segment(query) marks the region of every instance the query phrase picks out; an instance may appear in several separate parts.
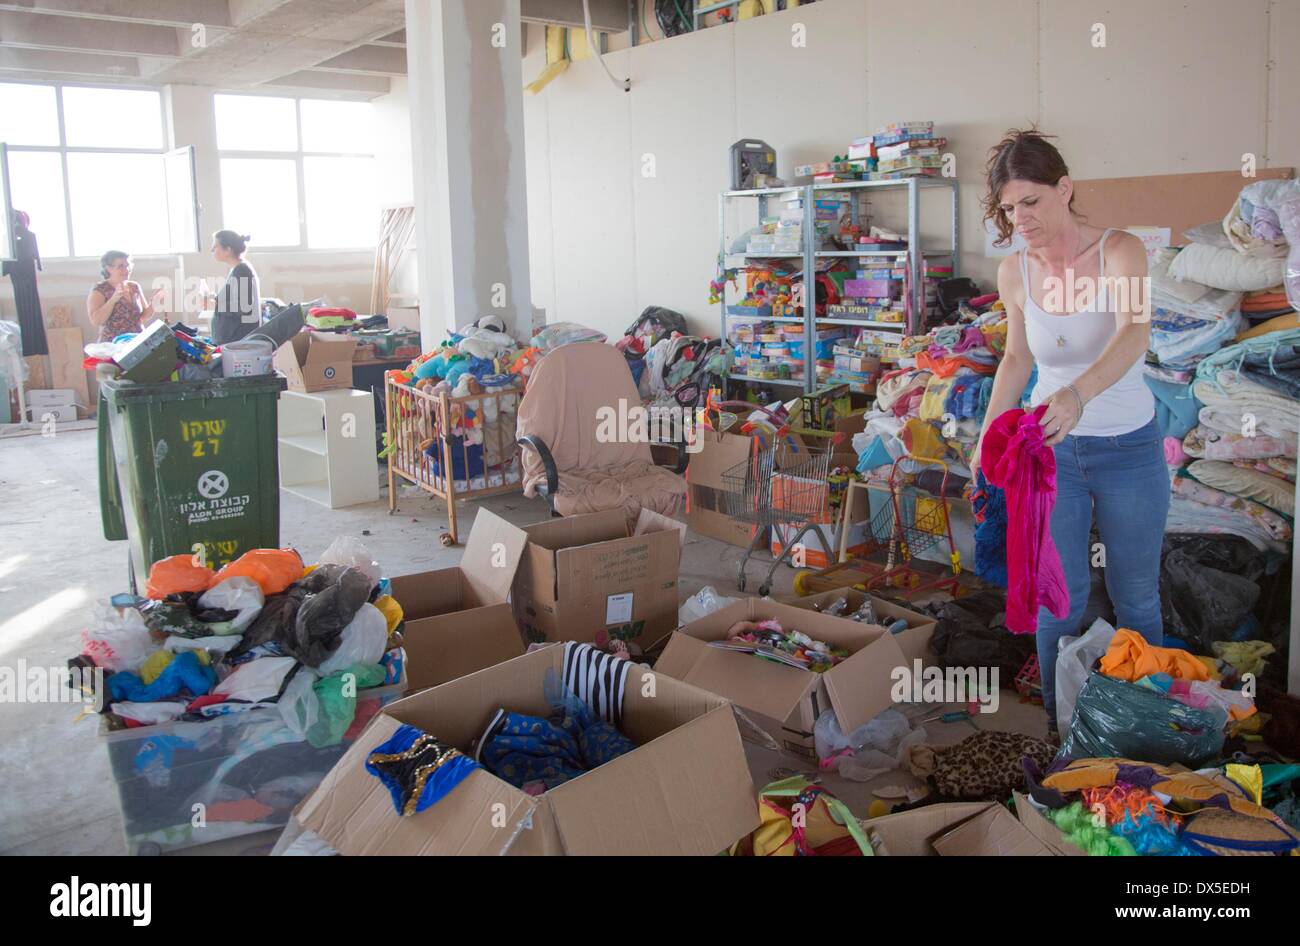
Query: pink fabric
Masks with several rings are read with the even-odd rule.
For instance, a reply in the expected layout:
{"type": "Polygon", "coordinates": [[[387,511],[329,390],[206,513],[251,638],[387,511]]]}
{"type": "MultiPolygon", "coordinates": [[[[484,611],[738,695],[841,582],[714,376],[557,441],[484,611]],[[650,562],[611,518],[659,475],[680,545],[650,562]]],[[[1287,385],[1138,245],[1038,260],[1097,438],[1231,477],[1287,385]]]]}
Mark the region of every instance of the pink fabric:
{"type": "Polygon", "coordinates": [[[967,327],[961,339],[951,350],[955,353],[962,353],[985,344],[985,338],[979,326],[972,325],[967,327]]]}
{"type": "Polygon", "coordinates": [[[1188,460],[1188,456],[1184,450],[1182,441],[1177,438],[1171,437],[1165,437],[1163,443],[1165,460],[1168,466],[1177,467],[1184,465],[1188,460]]]}
{"type": "Polygon", "coordinates": [[[1005,491],[1007,508],[1007,551],[1008,585],[1006,627],[1015,634],[1036,632],[1038,608],[1044,605],[1058,620],[1069,613],[1069,597],[1061,563],[1050,532],[1050,523],[1056,495],[1056,465],[1053,450],[1045,445],[1040,420],[1047,407],[1043,404],[1030,413],[1015,408],[999,416],[985,433],[981,448],[981,467],[989,481],[1005,491]]]}

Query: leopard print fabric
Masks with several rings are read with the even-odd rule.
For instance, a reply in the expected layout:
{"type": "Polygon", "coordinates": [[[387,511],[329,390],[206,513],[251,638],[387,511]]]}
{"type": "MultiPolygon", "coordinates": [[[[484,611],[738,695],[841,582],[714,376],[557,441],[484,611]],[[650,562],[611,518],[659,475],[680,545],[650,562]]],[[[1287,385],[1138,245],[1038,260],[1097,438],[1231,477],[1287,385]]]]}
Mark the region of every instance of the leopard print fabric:
{"type": "Polygon", "coordinates": [[[1015,789],[1022,788],[1024,780],[1022,758],[1029,755],[1042,770],[1048,766],[1056,754],[1056,748],[1047,741],[1017,733],[981,731],[950,747],[923,745],[913,747],[909,755],[909,767],[914,775],[932,780],[938,794],[946,798],[970,800],[1003,800],[1015,789]]]}

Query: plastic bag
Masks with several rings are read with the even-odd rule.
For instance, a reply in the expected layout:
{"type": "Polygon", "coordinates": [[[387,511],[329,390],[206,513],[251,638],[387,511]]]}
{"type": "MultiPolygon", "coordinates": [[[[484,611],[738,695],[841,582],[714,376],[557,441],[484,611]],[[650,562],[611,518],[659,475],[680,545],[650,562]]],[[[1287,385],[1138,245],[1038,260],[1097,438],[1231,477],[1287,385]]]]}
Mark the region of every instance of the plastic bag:
{"type": "Polygon", "coordinates": [[[244,576],[254,578],[266,596],[278,594],[303,576],[303,562],[294,549],[254,549],[245,553],[233,562],[223,567],[214,577],[214,584],[236,576],[244,576]]]}
{"type": "Polygon", "coordinates": [[[1116,757],[1168,765],[1181,764],[1195,769],[1219,755],[1223,747],[1227,713],[1218,708],[1196,709],[1144,687],[1094,672],[1088,678],[1079,694],[1074,714],[1061,746],[1060,754],[1074,759],[1116,757]]]}
{"type": "Polygon", "coordinates": [[[679,625],[683,626],[730,605],[742,599],[719,595],[712,586],[705,586],[685,601],[679,609],[679,625]]]}
{"type": "Polygon", "coordinates": [[[1106,651],[1115,633],[1115,627],[1098,617],[1083,635],[1061,638],[1058,644],[1055,683],[1057,722],[1058,732],[1066,732],[1073,717],[1076,700],[1096,662],[1106,651]]]}
{"type": "Polygon", "coordinates": [[[866,781],[881,774],[903,767],[910,747],[925,740],[926,732],[923,726],[913,727],[910,721],[898,710],[888,709],[846,736],[841,732],[834,711],[829,708],[819,716],[814,727],[815,748],[823,771],[835,771],[842,777],[856,781],[866,781]]]}
{"type": "Polygon", "coordinates": [[[378,562],[374,560],[369,550],[359,538],[347,535],[336,537],[318,559],[318,564],[340,564],[356,568],[369,578],[372,585],[377,584],[382,576],[382,572],[378,562]]]}
{"type": "Polygon", "coordinates": [[[136,609],[127,609],[121,612],[105,603],[95,607],[89,626],[82,633],[83,653],[91,658],[97,666],[116,672],[128,671],[137,672],[157,646],[152,640],[143,616],[136,609]]]}
{"type": "Polygon", "coordinates": [[[318,702],[318,713],[315,723],[306,731],[307,741],[316,749],[340,743],[355,717],[356,699],[358,691],[382,684],[385,674],[384,668],[374,665],[353,665],[314,682],[313,686],[318,702]]]}
{"type": "Polygon", "coordinates": [[[201,607],[237,611],[237,615],[231,622],[231,633],[242,633],[260,613],[264,603],[264,596],[260,586],[250,577],[236,576],[215,584],[201,595],[198,602],[201,607]]]}
{"type": "Polygon", "coordinates": [[[317,724],[320,717],[320,705],[319,698],[314,688],[317,678],[315,672],[303,665],[288,683],[280,697],[278,705],[286,726],[299,735],[304,735],[317,724]]]}
{"type": "Polygon", "coordinates": [[[388,637],[388,622],[383,613],[372,604],[364,603],[349,624],[343,629],[338,647],[318,667],[321,675],[328,675],[357,664],[377,664],[384,654],[388,637]]]}
{"type": "Polygon", "coordinates": [[[1167,537],[1160,572],[1160,590],[1165,633],[1183,641],[1195,652],[1209,652],[1214,642],[1231,639],[1235,630],[1250,616],[1261,592],[1255,580],[1263,573],[1262,554],[1242,538],[1219,535],[1199,535],[1184,542],[1181,537],[1167,537]]]}
{"type": "Polygon", "coordinates": [[[564,345],[586,342],[595,342],[604,343],[607,339],[605,334],[573,322],[558,322],[547,325],[532,338],[530,345],[549,351],[564,345]]]}
{"type": "Polygon", "coordinates": [[[160,600],[174,594],[204,592],[211,586],[215,572],[208,567],[195,564],[194,556],[187,554],[178,554],[158,560],[151,566],[146,585],[146,596],[151,599],[160,600]]]}

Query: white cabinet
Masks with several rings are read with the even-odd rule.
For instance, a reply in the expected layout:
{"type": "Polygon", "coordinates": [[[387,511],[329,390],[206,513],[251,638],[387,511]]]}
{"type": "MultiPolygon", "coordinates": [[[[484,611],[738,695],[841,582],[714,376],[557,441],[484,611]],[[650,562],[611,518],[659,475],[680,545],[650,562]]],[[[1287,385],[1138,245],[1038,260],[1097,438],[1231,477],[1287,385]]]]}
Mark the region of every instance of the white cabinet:
{"type": "Polygon", "coordinates": [[[376,439],[373,398],[370,392],[347,389],[314,393],[282,392],[278,404],[278,449],[281,489],[331,508],[339,508],[378,500],[379,465],[376,456],[376,439]]]}

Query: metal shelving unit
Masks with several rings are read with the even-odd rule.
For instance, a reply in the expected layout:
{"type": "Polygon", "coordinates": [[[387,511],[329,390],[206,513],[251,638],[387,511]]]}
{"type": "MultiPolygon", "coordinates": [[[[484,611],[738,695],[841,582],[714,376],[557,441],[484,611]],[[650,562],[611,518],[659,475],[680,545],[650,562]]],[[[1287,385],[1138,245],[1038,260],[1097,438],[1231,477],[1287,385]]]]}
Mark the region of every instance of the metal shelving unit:
{"type": "MultiPolygon", "coordinates": [[[[959,275],[959,210],[958,187],[956,179],[940,177],[912,177],[898,180],[812,184],[764,189],[729,190],[719,194],[719,225],[720,253],[725,261],[740,259],[802,259],[801,271],[804,275],[804,315],[800,317],[780,317],[727,313],[727,288],[724,283],[721,295],[721,338],[729,338],[728,321],[748,319],[779,322],[802,322],[804,326],[804,376],[803,381],[764,379],[732,374],[730,378],[765,384],[801,386],[809,393],[816,388],[815,334],[817,325],[838,324],[898,330],[900,336],[919,332],[921,315],[925,310],[925,259],[951,258],[954,279],[959,275]],[[904,323],[816,317],[815,286],[809,276],[815,273],[815,260],[819,258],[907,257],[912,295],[910,320],[904,323]],[[906,190],[908,201],[907,250],[821,250],[816,247],[815,204],[819,193],[870,190],[906,190]],[[770,198],[797,192],[801,195],[803,250],[801,254],[732,253],[728,251],[727,224],[728,201],[738,198],[758,199],[758,219],[768,216],[767,205],[770,198]],[[948,191],[951,202],[951,246],[947,250],[931,251],[919,246],[920,193],[931,190],[948,191]]],[[[851,222],[859,224],[859,208],[857,199],[850,202],[851,222]]]]}

